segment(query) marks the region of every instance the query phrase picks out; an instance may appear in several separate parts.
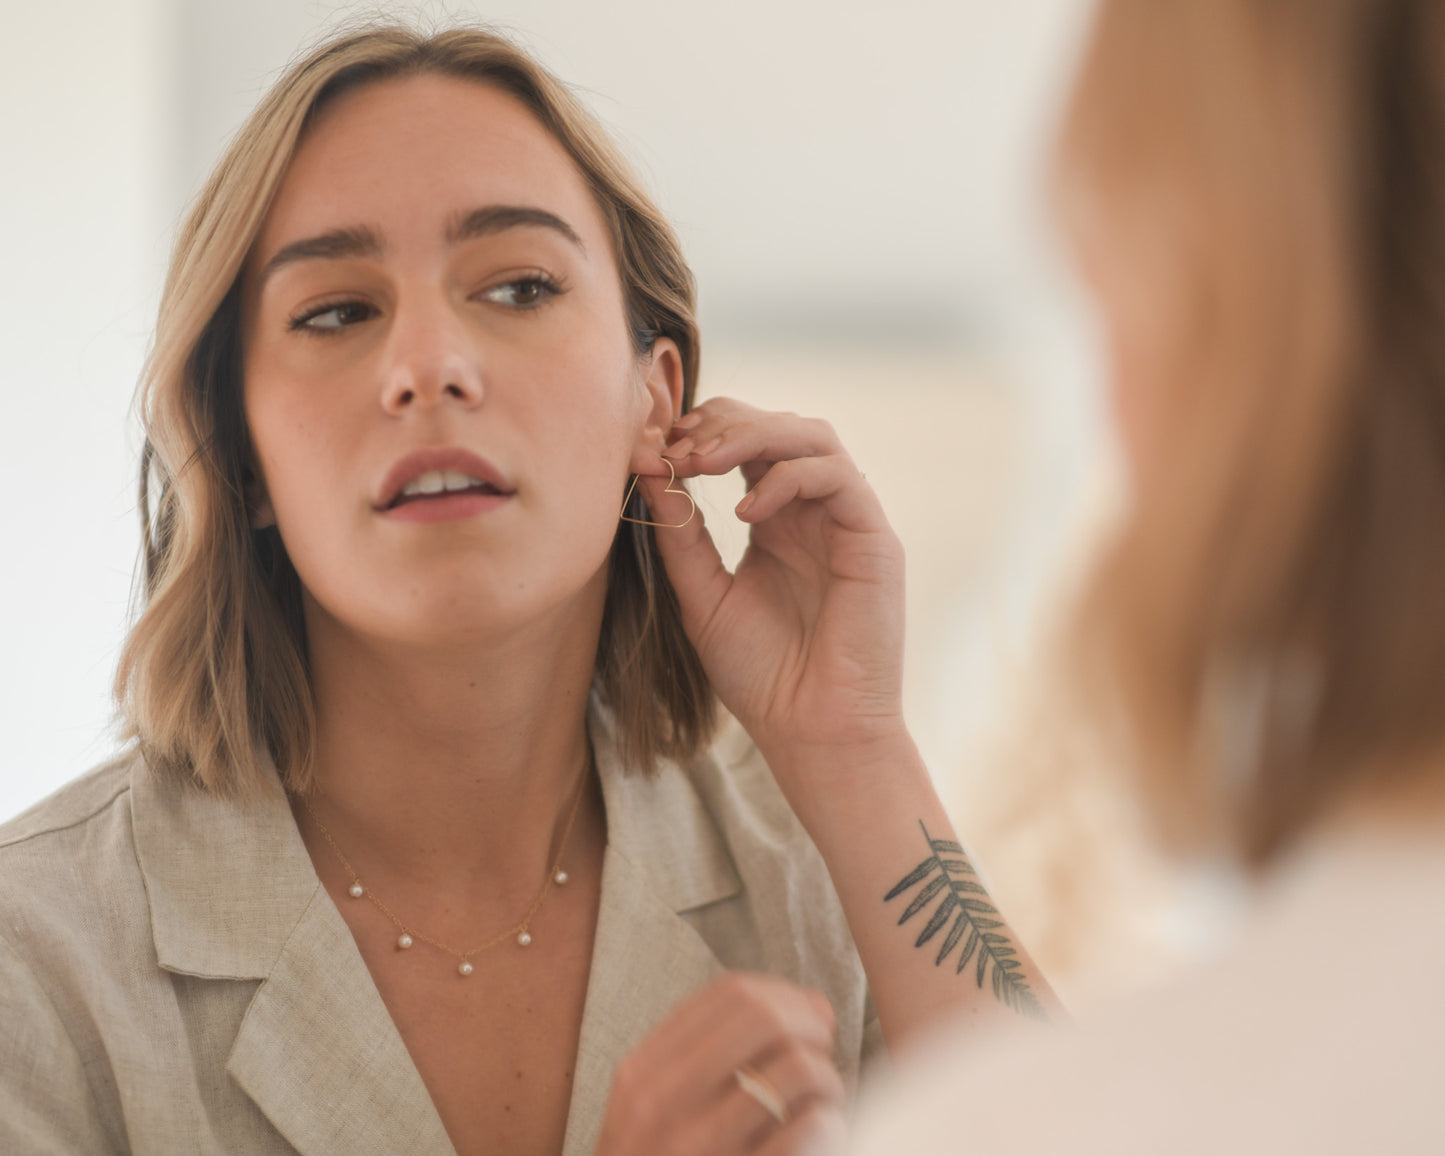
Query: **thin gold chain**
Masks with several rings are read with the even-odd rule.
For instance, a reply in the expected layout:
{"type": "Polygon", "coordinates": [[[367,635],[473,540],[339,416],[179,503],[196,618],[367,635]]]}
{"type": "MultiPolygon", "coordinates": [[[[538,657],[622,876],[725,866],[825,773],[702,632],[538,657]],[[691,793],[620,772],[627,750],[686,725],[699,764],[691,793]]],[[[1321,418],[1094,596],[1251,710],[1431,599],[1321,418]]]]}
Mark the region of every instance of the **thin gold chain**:
{"type": "Polygon", "coordinates": [[[561,865],[593,764],[589,748],[589,758],[580,779],[559,845],[556,858],[539,891],[520,922],[477,946],[463,952],[405,924],[382,899],[361,881],[358,874],[312,806],[309,796],[301,795],[303,806],[335,856],[352,880],[352,886],[361,888],[363,896],[379,909],[404,936],[429,945],[465,963],[471,958],[508,939],[526,935],[530,943],[529,926],[561,872],[561,865]]]}

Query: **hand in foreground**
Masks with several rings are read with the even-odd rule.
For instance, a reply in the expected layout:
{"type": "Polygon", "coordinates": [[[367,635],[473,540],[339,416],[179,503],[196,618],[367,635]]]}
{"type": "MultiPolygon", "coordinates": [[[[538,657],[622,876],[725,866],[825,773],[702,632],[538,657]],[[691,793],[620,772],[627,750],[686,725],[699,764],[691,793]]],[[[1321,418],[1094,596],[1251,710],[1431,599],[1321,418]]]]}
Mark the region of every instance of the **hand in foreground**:
{"type": "MultiPolygon", "coordinates": [[[[721,701],[737,717],[772,762],[793,749],[845,749],[892,739],[903,732],[901,700],[904,566],[902,548],[875,495],[828,423],[767,411],[719,397],[703,404],[676,423],[666,454],[680,479],[740,469],[749,489],[736,514],[751,525],[750,544],[735,573],[727,572],[699,513],[685,528],[656,530],[658,546],[679,599],[685,625],[721,701]]],[[[687,513],[685,498],[664,494],[664,477],[642,478],[644,497],[658,522],[678,520],[687,513]]]]}
{"type": "Polygon", "coordinates": [[[839,1150],[843,1141],[843,1082],[830,1057],[835,1025],[831,1008],[822,994],[771,975],[732,972],[722,976],[678,1008],[617,1067],[595,1156],[732,1156],[736,1154],[783,1156],[839,1150]],[[751,1093],[742,1086],[754,1080],[759,1093],[751,1093]]]}

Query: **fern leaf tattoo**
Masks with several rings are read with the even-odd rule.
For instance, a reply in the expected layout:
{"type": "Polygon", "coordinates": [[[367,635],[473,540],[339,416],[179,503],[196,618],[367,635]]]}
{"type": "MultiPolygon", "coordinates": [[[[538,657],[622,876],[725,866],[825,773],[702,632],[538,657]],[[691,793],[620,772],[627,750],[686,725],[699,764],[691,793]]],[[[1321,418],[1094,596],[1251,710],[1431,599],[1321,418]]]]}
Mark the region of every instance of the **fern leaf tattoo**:
{"type": "Polygon", "coordinates": [[[923,884],[904,909],[898,921],[900,926],[939,900],[914,943],[919,948],[943,934],[934,965],[940,967],[961,942],[956,964],[956,974],[962,974],[972,960],[976,985],[981,989],[988,978],[995,998],[1018,1013],[1040,1020],[1047,1018],[1044,1008],[1024,977],[1018,953],[1008,936],[997,931],[1004,925],[959,843],[931,838],[923,822],[919,823],[931,854],[883,897],[886,904],[923,884]]]}

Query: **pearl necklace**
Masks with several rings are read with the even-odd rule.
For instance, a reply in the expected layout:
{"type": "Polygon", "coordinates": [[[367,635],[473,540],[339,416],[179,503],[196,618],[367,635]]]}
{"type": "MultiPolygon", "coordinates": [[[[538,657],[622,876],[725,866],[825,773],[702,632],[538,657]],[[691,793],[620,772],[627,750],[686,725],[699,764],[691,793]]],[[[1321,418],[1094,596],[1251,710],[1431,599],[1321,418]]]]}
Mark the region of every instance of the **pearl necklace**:
{"type": "Polygon", "coordinates": [[[565,885],[569,877],[561,864],[593,763],[589,749],[589,757],[580,780],[558,848],[557,857],[540,890],[519,923],[471,949],[459,950],[404,924],[386,903],[361,881],[357,873],[313,808],[309,796],[300,796],[303,806],[335,856],[352,880],[348,893],[353,899],[367,899],[385,915],[399,932],[396,945],[399,950],[409,949],[418,941],[429,945],[458,960],[457,973],[465,978],[473,974],[474,967],[470,959],[511,937],[523,949],[534,941],[529,927],[553,885],[565,885]]]}

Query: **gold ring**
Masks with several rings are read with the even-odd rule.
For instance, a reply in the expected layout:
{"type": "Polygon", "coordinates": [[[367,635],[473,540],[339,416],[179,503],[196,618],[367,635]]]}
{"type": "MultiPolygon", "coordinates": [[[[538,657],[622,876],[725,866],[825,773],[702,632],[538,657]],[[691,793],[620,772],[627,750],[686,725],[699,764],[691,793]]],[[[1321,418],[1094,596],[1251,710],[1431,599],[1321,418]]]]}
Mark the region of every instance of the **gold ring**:
{"type": "Polygon", "coordinates": [[[789,1116],[786,1103],[774,1085],[750,1065],[743,1065],[735,1069],[734,1075],[738,1086],[766,1110],[780,1126],[788,1124],[789,1116]]]}

